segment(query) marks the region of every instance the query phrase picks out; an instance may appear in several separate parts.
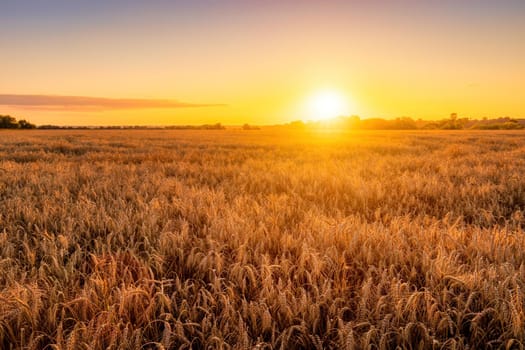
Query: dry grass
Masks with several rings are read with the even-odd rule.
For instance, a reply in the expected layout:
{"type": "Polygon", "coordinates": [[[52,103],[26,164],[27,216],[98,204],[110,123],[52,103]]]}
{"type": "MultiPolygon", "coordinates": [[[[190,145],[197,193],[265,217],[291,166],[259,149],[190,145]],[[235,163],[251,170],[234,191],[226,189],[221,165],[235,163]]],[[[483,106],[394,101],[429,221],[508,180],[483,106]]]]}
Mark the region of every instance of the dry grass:
{"type": "Polygon", "coordinates": [[[523,348],[525,341],[525,179],[525,134],[518,132],[372,132],[307,134],[264,130],[253,132],[229,131],[54,131],[0,132],[0,348],[49,349],[175,349],[180,348],[337,349],[428,349],[523,348]]]}

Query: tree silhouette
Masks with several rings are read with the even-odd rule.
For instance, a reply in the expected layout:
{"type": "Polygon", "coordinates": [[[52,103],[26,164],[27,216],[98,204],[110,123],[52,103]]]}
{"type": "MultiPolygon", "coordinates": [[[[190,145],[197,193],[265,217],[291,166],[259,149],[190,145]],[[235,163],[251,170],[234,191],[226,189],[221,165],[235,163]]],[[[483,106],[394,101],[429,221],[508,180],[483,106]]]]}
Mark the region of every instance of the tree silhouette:
{"type": "Polygon", "coordinates": [[[22,120],[18,121],[15,118],[8,115],[0,115],[0,129],[33,129],[37,126],[31,123],[26,120],[22,120]]]}
{"type": "Polygon", "coordinates": [[[8,115],[2,116],[4,115],[0,115],[0,128],[11,129],[15,129],[19,127],[18,123],[15,118],[12,117],[8,115]]]}
{"type": "Polygon", "coordinates": [[[20,129],[33,129],[37,126],[25,120],[21,120],[17,122],[19,123],[18,124],[20,129]]]}

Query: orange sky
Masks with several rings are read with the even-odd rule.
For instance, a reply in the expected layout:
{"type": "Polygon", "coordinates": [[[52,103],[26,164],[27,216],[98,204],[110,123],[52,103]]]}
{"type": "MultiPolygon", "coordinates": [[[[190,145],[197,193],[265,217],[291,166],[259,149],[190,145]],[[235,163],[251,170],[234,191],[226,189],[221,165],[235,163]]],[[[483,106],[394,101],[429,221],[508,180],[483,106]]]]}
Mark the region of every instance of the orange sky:
{"type": "Polygon", "coordinates": [[[146,2],[117,0],[92,2],[84,4],[63,0],[46,0],[39,2],[21,0],[0,5],[0,45],[3,53],[0,57],[0,113],[28,119],[37,124],[85,125],[132,124],[197,124],[221,122],[225,124],[272,124],[307,118],[305,110],[308,97],[323,89],[338,91],[351,101],[348,112],[363,117],[382,117],[445,118],[452,112],[471,117],[525,116],[525,20],[524,1],[408,1],[239,1],[229,0],[221,2],[200,0],[191,2],[156,0],[146,2]]]}

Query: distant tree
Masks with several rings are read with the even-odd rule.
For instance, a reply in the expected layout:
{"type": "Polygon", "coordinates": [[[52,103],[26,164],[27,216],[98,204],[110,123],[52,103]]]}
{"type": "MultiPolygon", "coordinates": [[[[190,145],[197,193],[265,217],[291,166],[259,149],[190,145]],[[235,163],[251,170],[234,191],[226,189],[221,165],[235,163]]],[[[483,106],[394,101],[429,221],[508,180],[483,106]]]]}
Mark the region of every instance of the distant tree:
{"type": "Polygon", "coordinates": [[[450,120],[449,121],[445,121],[440,127],[440,129],[449,130],[457,130],[461,129],[461,127],[456,121],[450,120]]]}
{"type": "Polygon", "coordinates": [[[18,124],[20,129],[35,129],[36,127],[37,126],[25,120],[21,120],[17,122],[19,123],[18,124]]]}
{"type": "Polygon", "coordinates": [[[260,128],[256,126],[252,126],[246,123],[242,127],[243,130],[259,130],[260,128]]]}
{"type": "Polygon", "coordinates": [[[432,130],[439,129],[440,128],[440,124],[436,122],[427,122],[420,128],[423,129],[428,130],[432,130]]]}
{"type": "Polygon", "coordinates": [[[509,130],[522,129],[525,127],[524,126],[520,124],[518,120],[512,119],[508,121],[500,122],[493,120],[489,122],[483,123],[479,123],[473,126],[472,125],[472,129],[491,130],[509,130]]]}
{"type": "Polygon", "coordinates": [[[406,130],[415,129],[417,128],[416,123],[412,118],[408,117],[400,117],[402,118],[397,118],[392,122],[389,123],[389,128],[393,129],[406,130]]]}
{"type": "Polygon", "coordinates": [[[0,115],[0,128],[9,129],[15,129],[19,127],[19,125],[16,120],[16,119],[8,115],[2,116],[4,115],[0,115]]]}
{"type": "Polygon", "coordinates": [[[63,127],[56,125],[41,125],[36,128],[41,129],[50,130],[53,129],[60,129],[63,127]]]}
{"type": "Polygon", "coordinates": [[[8,115],[0,115],[0,129],[33,129],[37,126],[31,123],[26,120],[22,120],[18,121],[15,118],[8,115]]]}
{"type": "Polygon", "coordinates": [[[458,116],[457,113],[451,113],[450,118],[449,120],[444,120],[441,124],[440,129],[451,130],[458,130],[463,128],[463,125],[464,121],[458,120],[458,116]]]}

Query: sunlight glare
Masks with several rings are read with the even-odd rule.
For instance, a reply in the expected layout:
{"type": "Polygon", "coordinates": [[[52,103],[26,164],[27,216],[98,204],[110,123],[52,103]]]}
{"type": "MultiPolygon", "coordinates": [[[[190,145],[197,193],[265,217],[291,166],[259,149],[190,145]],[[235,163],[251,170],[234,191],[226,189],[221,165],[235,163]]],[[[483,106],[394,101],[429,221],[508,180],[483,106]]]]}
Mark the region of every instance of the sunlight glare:
{"type": "Polygon", "coordinates": [[[349,103],[347,98],[339,92],[331,90],[325,90],[316,93],[311,96],[308,101],[308,113],[310,118],[314,120],[327,120],[342,116],[349,115],[349,103]]]}

